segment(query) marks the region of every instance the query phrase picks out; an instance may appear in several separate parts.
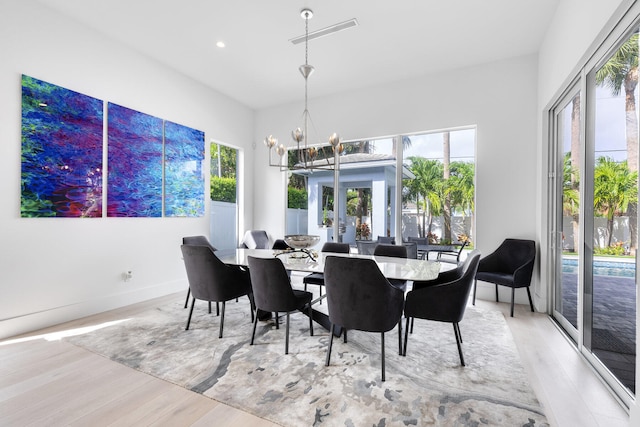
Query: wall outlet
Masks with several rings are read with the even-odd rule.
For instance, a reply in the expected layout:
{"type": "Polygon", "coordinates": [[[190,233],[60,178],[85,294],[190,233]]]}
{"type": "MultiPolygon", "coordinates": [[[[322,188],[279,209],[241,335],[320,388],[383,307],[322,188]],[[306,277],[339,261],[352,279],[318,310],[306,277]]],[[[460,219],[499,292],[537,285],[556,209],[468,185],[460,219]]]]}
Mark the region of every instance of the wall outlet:
{"type": "Polygon", "coordinates": [[[133,278],[133,274],[132,270],[128,270],[122,274],[123,281],[127,282],[131,280],[133,278]]]}

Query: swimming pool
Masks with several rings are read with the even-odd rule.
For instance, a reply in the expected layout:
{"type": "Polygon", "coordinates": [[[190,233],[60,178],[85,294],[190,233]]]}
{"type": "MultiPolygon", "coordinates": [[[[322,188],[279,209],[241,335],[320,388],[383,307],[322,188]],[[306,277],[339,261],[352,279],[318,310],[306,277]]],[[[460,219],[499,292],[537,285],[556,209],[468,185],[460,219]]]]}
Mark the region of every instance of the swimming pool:
{"type": "MultiPolygon", "coordinates": [[[[600,260],[594,260],[594,267],[593,271],[594,275],[621,277],[635,277],[636,270],[634,262],[621,262],[606,260],[608,261],[600,260]]],[[[578,268],[578,260],[570,258],[563,258],[562,263],[562,272],[564,273],[577,274],[578,268]]]]}

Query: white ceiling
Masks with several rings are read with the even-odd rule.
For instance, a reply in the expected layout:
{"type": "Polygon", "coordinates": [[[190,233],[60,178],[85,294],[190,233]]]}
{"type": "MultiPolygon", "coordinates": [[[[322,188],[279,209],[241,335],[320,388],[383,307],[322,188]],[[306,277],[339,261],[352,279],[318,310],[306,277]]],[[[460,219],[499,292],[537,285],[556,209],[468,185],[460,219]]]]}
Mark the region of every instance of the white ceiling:
{"type": "Polygon", "coordinates": [[[304,34],[304,21],[299,14],[303,7],[311,8],[315,15],[309,22],[309,32],[353,18],[360,24],[356,27],[309,42],[309,63],[317,69],[309,79],[309,98],[378,84],[537,52],[559,0],[238,0],[38,0],[43,4],[75,19],[255,109],[301,100],[304,95],[304,81],[297,68],[304,63],[304,43],[295,46],[287,40],[304,34]],[[226,42],[226,48],[220,49],[215,45],[218,40],[226,42]]]}

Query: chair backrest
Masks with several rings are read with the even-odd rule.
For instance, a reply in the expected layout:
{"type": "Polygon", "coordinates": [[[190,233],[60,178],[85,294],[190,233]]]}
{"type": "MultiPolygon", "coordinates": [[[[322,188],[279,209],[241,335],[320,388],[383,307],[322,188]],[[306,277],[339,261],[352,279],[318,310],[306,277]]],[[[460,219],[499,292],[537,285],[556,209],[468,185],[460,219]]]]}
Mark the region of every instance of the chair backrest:
{"type": "Polygon", "coordinates": [[[233,269],[222,262],[208,246],[196,245],[188,245],[182,244],[181,248],[190,289],[194,298],[207,301],[226,301],[235,297],[247,294],[250,290],[251,286],[248,275],[237,269],[233,269]]]}
{"type": "Polygon", "coordinates": [[[290,280],[286,270],[282,262],[279,258],[260,258],[248,256],[248,263],[255,304],[256,308],[270,312],[289,312],[295,310],[298,305],[292,289],[290,280]]]}
{"type": "Polygon", "coordinates": [[[293,249],[282,239],[276,239],[273,244],[272,249],[277,250],[286,250],[293,249]]]}
{"type": "Polygon", "coordinates": [[[217,249],[211,245],[207,237],[201,235],[199,236],[189,236],[183,237],[182,242],[183,244],[190,245],[208,246],[209,247],[214,251],[218,250],[217,249]]]}
{"type": "Polygon", "coordinates": [[[506,238],[495,251],[481,260],[478,269],[480,271],[487,271],[514,274],[517,270],[517,277],[513,277],[516,284],[525,284],[530,283],[533,271],[536,254],[535,242],[531,240],[506,238]]]}
{"type": "Polygon", "coordinates": [[[359,255],[373,255],[375,248],[378,244],[377,242],[373,241],[367,241],[359,240],[355,242],[357,247],[359,255]]]}
{"type": "Polygon", "coordinates": [[[407,258],[416,259],[418,258],[418,255],[417,242],[404,242],[403,245],[406,248],[407,252],[407,258]]]}
{"type": "Polygon", "coordinates": [[[409,241],[407,242],[414,242],[420,245],[427,245],[428,243],[428,238],[424,237],[425,238],[419,237],[415,237],[409,236],[407,240],[409,241]]]}
{"type": "Polygon", "coordinates": [[[334,253],[349,253],[350,251],[350,247],[348,243],[326,242],[325,242],[322,247],[321,251],[323,252],[334,253]]]}
{"type": "Polygon", "coordinates": [[[402,258],[407,258],[407,247],[402,245],[388,244],[379,244],[375,247],[373,255],[378,256],[384,256],[402,258]]]}
{"type": "Polygon", "coordinates": [[[270,249],[269,238],[265,230],[248,230],[245,234],[242,241],[242,245],[246,248],[251,249],[270,249]]]}
{"type": "Polygon", "coordinates": [[[394,244],[396,243],[395,238],[394,236],[378,236],[377,242],[380,244],[394,244]]]}
{"type": "Polygon", "coordinates": [[[346,328],[372,332],[385,332],[393,329],[400,319],[402,314],[404,299],[404,292],[390,284],[378,267],[375,261],[371,259],[328,256],[325,261],[324,275],[329,316],[331,322],[346,328]]]}
{"type": "Polygon", "coordinates": [[[459,268],[462,273],[459,277],[446,282],[408,292],[405,304],[405,316],[417,317],[446,322],[460,322],[464,315],[477,270],[481,254],[477,249],[469,253],[465,261],[459,264],[459,268]]]}

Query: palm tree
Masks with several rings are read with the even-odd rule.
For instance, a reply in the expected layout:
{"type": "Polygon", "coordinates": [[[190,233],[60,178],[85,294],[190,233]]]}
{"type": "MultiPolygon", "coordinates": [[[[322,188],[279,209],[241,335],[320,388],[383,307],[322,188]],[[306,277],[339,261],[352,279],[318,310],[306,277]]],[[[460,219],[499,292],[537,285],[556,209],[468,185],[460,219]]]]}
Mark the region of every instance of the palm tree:
{"type": "MultiPolygon", "coordinates": [[[[446,188],[446,193],[450,198],[453,210],[459,210],[463,218],[470,212],[472,219],[471,223],[474,224],[475,206],[475,189],[474,178],[475,174],[474,170],[475,168],[473,162],[464,162],[456,161],[450,163],[450,176],[446,188]]],[[[473,230],[470,230],[470,235],[473,236],[473,230]]]]}
{"type": "MultiPolygon", "coordinates": [[[[605,85],[609,87],[613,95],[618,96],[624,87],[625,99],[626,127],[627,161],[630,172],[638,172],[638,121],[636,109],[635,90],[638,84],[638,34],[634,33],[596,73],[596,83],[601,86],[605,85]]],[[[636,237],[637,233],[637,202],[629,204],[629,222],[631,238],[631,249],[634,254],[637,247],[636,237]]]]}
{"type": "MultiPolygon", "coordinates": [[[[443,210],[443,218],[444,222],[443,233],[443,239],[448,242],[452,242],[451,233],[451,198],[449,193],[445,191],[445,196],[443,210]]],[[[450,132],[443,132],[443,179],[446,186],[450,176],[450,132]]]]}
{"type": "Polygon", "coordinates": [[[614,217],[625,212],[631,203],[637,203],[638,197],[638,190],[637,186],[638,172],[629,170],[626,160],[619,163],[608,157],[599,157],[596,163],[594,174],[594,208],[607,218],[608,237],[607,246],[610,246],[613,233],[613,229],[614,217]]]}
{"type": "Polygon", "coordinates": [[[576,228],[579,224],[579,178],[579,172],[577,166],[575,166],[573,162],[574,156],[573,152],[567,152],[564,157],[563,166],[563,215],[568,216],[572,218],[574,241],[573,246],[574,252],[579,247],[578,243],[579,239],[579,230],[576,228]]]}
{"type": "Polygon", "coordinates": [[[411,192],[417,196],[418,203],[422,202],[424,207],[422,220],[421,237],[427,236],[431,229],[433,217],[441,214],[444,189],[442,176],[443,176],[442,164],[437,160],[430,160],[423,157],[412,156],[407,159],[411,162],[410,169],[416,177],[411,184],[411,192]],[[429,215],[429,228],[426,227],[426,216],[429,215]]]}

